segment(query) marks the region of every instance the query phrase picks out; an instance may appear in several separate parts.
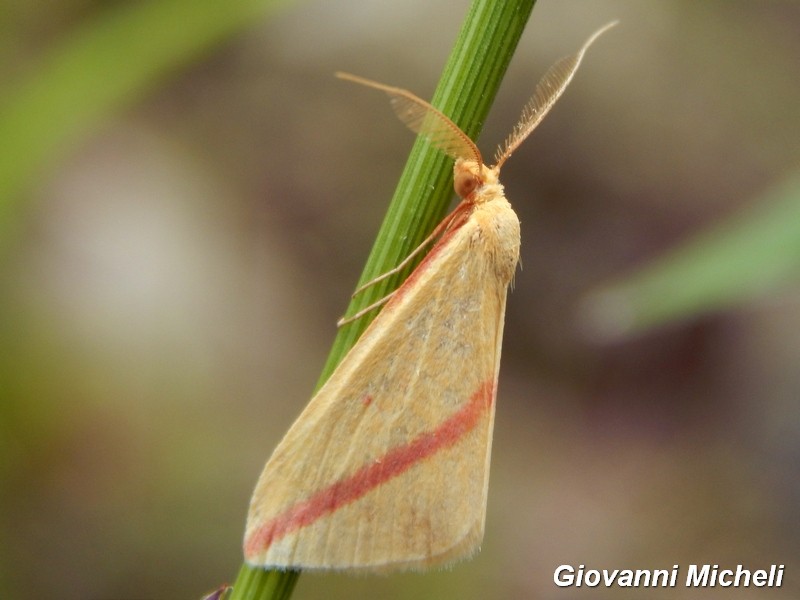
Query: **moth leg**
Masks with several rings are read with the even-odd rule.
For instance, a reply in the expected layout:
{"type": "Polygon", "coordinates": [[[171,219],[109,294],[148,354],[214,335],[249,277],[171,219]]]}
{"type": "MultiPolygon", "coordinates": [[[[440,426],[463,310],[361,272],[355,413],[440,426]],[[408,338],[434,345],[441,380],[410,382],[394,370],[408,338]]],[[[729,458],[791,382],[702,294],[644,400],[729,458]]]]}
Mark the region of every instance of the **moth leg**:
{"type": "Polygon", "coordinates": [[[362,309],[353,315],[340,318],[337,322],[337,327],[340,327],[351,322],[356,320],[365,314],[385,304],[397,291],[396,289],[372,304],[362,309]]]}
{"type": "Polygon", "coordinates": [[[352,295],[353,298],[370,287],[399,272],[409,264],[411,260],[433,241],[449,228],[456,218],[465,208],[465,203],[462,202],[446,217],[442,220],[428,237],[424,240],[402,261],[397,265],[391,269],[367,282],[355,290],[352,295]]]}

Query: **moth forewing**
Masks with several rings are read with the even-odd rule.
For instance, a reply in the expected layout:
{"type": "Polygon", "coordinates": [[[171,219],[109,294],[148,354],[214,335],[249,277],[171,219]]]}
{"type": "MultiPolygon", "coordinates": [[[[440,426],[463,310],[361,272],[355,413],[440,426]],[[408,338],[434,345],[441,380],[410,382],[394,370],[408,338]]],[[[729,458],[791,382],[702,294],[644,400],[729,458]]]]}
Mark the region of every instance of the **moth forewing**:
{"type": "MultiPolygon", "coordinates": [[[[483,231],[485,224],[503,220],[503,230],[519,226],[510,207],[492,204],[477,208],[468,222],[446,233],[374,321],[300,416],[268,462],[253,497],[245,544],[247,561],[265,566],[365,570],[422,568],[451,561],[473,552],[482,537],[498,362],[507,284],[505,270],[497,268],[496,230],[483,231]],[[472,257],[464,270],[464,256],[472,257]],[[476,276],[483,284],[475,288],[476,276]]],[[[519,243],[501,251],[514,252],[519,243]]]]}

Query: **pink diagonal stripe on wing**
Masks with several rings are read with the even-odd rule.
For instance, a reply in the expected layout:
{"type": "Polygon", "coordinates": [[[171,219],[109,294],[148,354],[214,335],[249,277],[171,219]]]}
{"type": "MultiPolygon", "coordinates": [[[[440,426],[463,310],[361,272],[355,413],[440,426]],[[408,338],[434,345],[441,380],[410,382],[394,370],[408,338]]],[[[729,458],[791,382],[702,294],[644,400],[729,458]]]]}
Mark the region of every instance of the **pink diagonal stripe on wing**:
{"type": "Polygon", "coordinates": [[[389,450],[385,455],[346,478],[336,482],[291,507],[253,532],[245,542],[245,555],[249,557],[264,551],[275,541],[298,529],[311,524],[320,518],[360,498],[379,485],[403,473],[415,464],[441,450],[452,446],[476,426],[480,418],[491,405],[494,396],[493,382],[484,382],[464,406],[432,431],[423,433],[408,443],[389,450]]]}

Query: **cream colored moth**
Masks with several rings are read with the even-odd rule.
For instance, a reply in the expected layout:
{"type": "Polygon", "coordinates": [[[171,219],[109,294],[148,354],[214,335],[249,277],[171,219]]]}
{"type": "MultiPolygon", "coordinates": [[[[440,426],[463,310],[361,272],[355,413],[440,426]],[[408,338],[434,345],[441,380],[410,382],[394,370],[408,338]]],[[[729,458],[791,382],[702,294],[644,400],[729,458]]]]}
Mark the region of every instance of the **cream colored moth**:
{"type": "Polygon", "coordinates": [[[400,120],[454,160],[454,188],[462,201],[428,239],[438,239],[426,257],[399,288],[288,431],[265,466],[252,496],[244,541],[245,560],[251,565],[279,569],[334,569],[358,571],[421,569],[450,562],[474,553],[482,540],[485,520],[491,444],[507,289],[519,260],[520,226],[497,178],[502,165],[535,128],[568,86],[588,47],[616,21],[595,32],[577,52],[558,61],[544,74],[511,134],[498,151],[494,167],[486,167],[476,146],[448,117],[410,92],[347,74],[336,76],[387,92],[400,120]]]}

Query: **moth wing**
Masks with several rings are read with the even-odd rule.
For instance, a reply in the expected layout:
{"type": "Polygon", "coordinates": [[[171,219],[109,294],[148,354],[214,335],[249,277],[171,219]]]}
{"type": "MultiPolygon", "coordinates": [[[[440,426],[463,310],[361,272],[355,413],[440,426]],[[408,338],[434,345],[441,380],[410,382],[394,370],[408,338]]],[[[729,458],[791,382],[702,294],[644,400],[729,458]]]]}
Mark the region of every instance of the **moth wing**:
{"type": "MultiPolygon", "coordinates": [[[[497,254],[475,218],[470,218],[459,228],[447,233],[390,301],[295,422],[268,461],[252,497],[245,537],[245,557],[250,564],[281,568],[383,570],[401,568],[421,568],[451,561],[475,551],[483,536],[496,386],[508,277],[498,273],[497,254]]],[[[509,206],[516,228],[516,252],[519,245],[518,221],[509,206]]]]}

